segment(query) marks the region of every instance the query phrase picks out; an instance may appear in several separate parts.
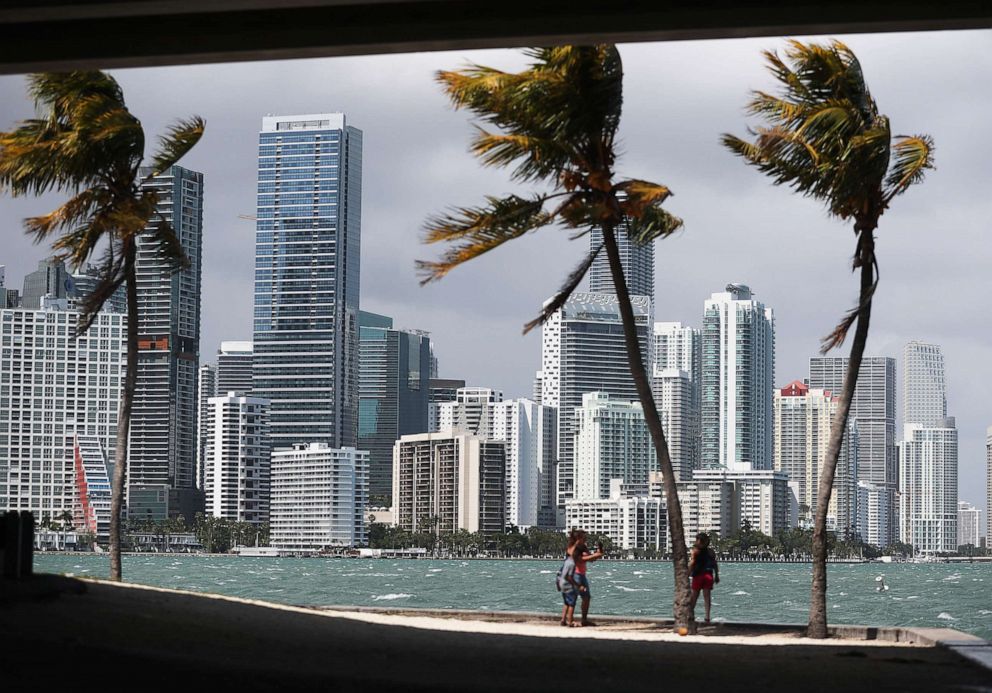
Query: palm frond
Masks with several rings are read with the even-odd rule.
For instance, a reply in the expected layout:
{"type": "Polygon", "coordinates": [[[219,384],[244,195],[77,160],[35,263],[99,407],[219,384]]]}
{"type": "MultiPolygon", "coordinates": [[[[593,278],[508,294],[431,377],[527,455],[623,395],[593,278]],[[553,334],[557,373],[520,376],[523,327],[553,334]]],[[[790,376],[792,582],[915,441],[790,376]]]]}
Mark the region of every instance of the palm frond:
{"type": "Polygon", "coordinates": [[[927,170],[935,169],[933,158],[934,146],[932,138],[928,135],[918,135],[914,136],[898,136],[893,146],[894,159],[884,182],[884,195],[886,204],[896,196],[902,193],[912,185],[921,181],[925,175],[927,170]]]}
{"type": "Polygon", "coordinates": [[[626,220],[626,233],[636,244],[644,244],[652,242],[658,239],[667,237],[684,227],[683,220],[662,208],[660,204],[655,204],[644,208],[638,216],[629,216],[626,220]]]}
{"type": "Polygon", "coordinates": [[[115,253],[115,243],[110,243],[103,257],[98,266],[97,273],[98,280],[95,286],[82,302],[79,308],[79,315],[75,330],[76,336],[84,334],[91,326],[96,317],[106,303],[125,281],[126,277],[124,265],[123,253],[115,253]]]}
{"type": "Polygon", "coordinates": [[[154,244],[156,255],[162,262],[168,274],[174,273],[189,267],[190,262],[181,243],[172,226],[166,219],[161,217],[155,220],[147,232],[145,238],[154,244]]]}
{"type": "Polygon", "coordinates": [[[576,268],[571,272],[562,286],[551,299],[545,302],[539,315],[533,320],[525,324],[522,334],[526,334],[536,327],[544,323],[565,304],[583,280],[592,264],[603,248],[602,243],[589,252],[576,268]]]}
{"type": "Polygon", "coordinates": [[[159,137],[159,150],[152,159],[149,179],[159,175],[174,165],[196,145],[202,136],[205,128],[205,121],[197,115],[187,120],[181,120],[168,128],[167,133],[159,137]]]}
{"type": "Polygon", "coordinates": [[[670,189],[663,185],[638,179],[627,179],[614,185],[613,190],[619,194],[619,206],[626,216],[638,216],[648,207],[661,204],[672,195],[670,189]]]}
{"type": "Polygon", "coordinates": [[[481,255],[505,243],[552,222],[552,216],[543,210],[549,196],[541,195],[530,198],[511,195],[505,198],[487,197],[487,204],[479,207],[455,208],[450,213],[433,217],[428,220],[425,227],[425,243],[450,242],[439,261],[418,261],[417,266],[423,277],[420,283],[425,284],[440,279],[456,266],[481,255]]]}
{"type": "Polygon", "coordinates": [[[108,205],[112,199],[111,193],[106,189],[97,187],[83,190],[65,203],[48,214],[27,218],[24,222],[25,230],[35,237],[35,242],[41,242],[57,231],[71,228],[85,223],[88,218],[100,208],[108,205]]]}

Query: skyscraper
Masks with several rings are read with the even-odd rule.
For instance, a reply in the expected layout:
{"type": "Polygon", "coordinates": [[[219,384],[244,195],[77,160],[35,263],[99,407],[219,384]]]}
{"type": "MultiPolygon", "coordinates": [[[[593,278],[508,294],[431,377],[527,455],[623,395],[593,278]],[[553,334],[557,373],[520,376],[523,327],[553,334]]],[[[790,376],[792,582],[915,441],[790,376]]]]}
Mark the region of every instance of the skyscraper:
{"type": "Polygon", "coordinates": [[[656,322],[653,329],[651,356],[651,383],[654,399],[661,418],[677,479],[681,481],[691,478],[692,471],[701,465],[701,335],[698,329],[682,325],[678,322],[656,322]]]}
{"type": "MultiPolygon", "coordinates": [[[[875,488],[861,487],[870,496],[869,513],[881,509],[890,514],[885,518],[867,518],[880,546],[887,546],[897,537],[894,531],[897,525],[898,453],[896,445],[896,428],[895,359],[887,357],[865,357],[862,362],[849,415],[849,427],[852,422],[857,429],[857,458],[858,480],[875,488]],[[874,496],[883,491],[887,497],[879,501],[874,496]]],[[[841,392],[848,363],[847,357],[811,357],[809,383],[810,388],[841,392]]],[[[859,522],[863,536],[868,541],[864,524],[859,522]]]]}
{"type": "Polygon", "coordinates": [[[63,261],[57,257],[53,256],[39,262],[37,270],[26,275],[24,279],[21,307],[33,310],[41,308],[41,300],[47,296],[55,298],[66,298],[69,285],[69,274],[63,261]]]}
{"type": "Polygon", "coordinates": [[[958,527],[957,546],[965,546],[980,547],[981,525],[981,510],[969,502],[963,501],[958,501],[958,527]]]}
{"type": "Polygon", "coordinates": [[[403,435],[428,432],[428,401],[430,377],[430,339],[426,333],[393,329],[392,318],[360,311],[359,372],[359,407],[358,432],[359,448],[369,452],[369,492],[371,496],[390,496],[392,492],[392,476],[393,444],[403,435]]]}
{"type": "Polygon", "coordinates": [[[904,347],[904,425],[903,442],[899,445],[900,539],[924,553],[952,552],[957,550],[958,457],[958,434],[953,417],[947,417],[946,391],[943,355],[940,346],[913,341],[904,347]]]}
{"type": "Polygon", "coordinates": [[[986,538],[987,544],[992,542],[992,427],[988,427],[986,437],[986,498],[987,502],[986,507],[986,538]]]}
{"type": "MultiPolygon", "coordinates": [[[[797,488],[797,499],[800,506],[800,521],[808,526],[815,517],[822,463],[826,458],[832,425],[837,415],[839,395],[823,389],[812,389],[801,382],[795,381],[782,388],[776,389],[774,399],[774,470],[786,473],[797,488]]],[[[836,469],[832,495],[827,514],[827,526],[830,531],[854,533],[857,527],[857,433],[854,425],[849,425],[849,431],[843,442],[836,469]]]]}
{"type": "Polygon", "coordinates": [[[440,424],[441,404],[455,401],[457,390],[465,387],[467,381],[459,379],[442,379],[432,376],[429,382],[428,403],[428,432],[436,432],[440,431],[440,424]]]}
{"type": "Polygon", "coordinates": [[[222,341],[217,354],[216,381],[216,393],[224,395],[230,392],[236,392],[242,395],[250,395],[253,390],[253,344],[249,341],[222,341]]]}
{"type": "MultiPolygon", "coordinates": [[[[541,403],[558,409],[558,463],[559,507],[563,510],[565,501],[573,496],[575,409],[581,407],[583,394],[598,391],[621,400],[636,401],[638,397],[630,372],[618,302],[615,295],[598,293],[576,293],[544,323],[542,333],[541,403]]],[[[632,296],[633,311],[642,354],[647,354],[650,334],[651,300],[646,296],[632,296]]]]}
{"type": "Polygon", "coordinates": [[[241,395],[233,391],[209,399],[207,415],[204,425],[205,434],[204,486],[206,513],[212,516],[238,522],[260,524],[269,521],[270,485],[270,453],[268,429],[267,400],[241,395]]]}
{"type": "MultiPolygon", "coordinates": [[[[625,223],[617,228],[615,233],[625,279],[631,296],[647,296],[653,303],[655,294],[654,273],[654,242],[639,244],[630,239],[625,223]]],[[[615,289],[606,251],[602,249],[589,269],[589,293],[615,294],[615,289]]],[[[590,248],[594,249],[602,245],[603,241],[602,231],[597,227],[590,232],[590,248]]]]}
{"type": "Polygon", "coordinates": [[[958,434],[953,417],[949,417],[938,425],[926,427],[910,423],[905,425],[904,440],[900,443],[899,512],[900,540],[913,546],[917,552],[928,554],[957,551],[958,455],[958,434]]]}
{"type": "MultiPolygon", "coordinates": [[[[69,300],[69,309],[78,309],[84,301],[94,290],[100,282],[99,272],[98,268],[87,264],[71,274],[68,278],[66,296],[69,300]]],[[[102,310],[112,312],[125,313],[127,309],[126,298],[126,287],[123,283],[105,301],[102,310]]]]}
{"type": "Polygon", "coordinates": [[[270,400],[270,422],[274,448],[283,448],[298,443],[323,442],[331,448],[354,447],[357,440],[358,406],[358,313],[360,270],[362,131],[347,125],[341,112],[306,115],[264,117],[259,138],[254,327],[254,395],[270,400]]]}
{"type": "Polygon", "coordinates": [[[198,373],[197,394],[198,407],[197,422],[197,459],[196,482],[197,488],[202,490],[204,486],[204,465],[207,440],[206,422],[209,415],[209,400],[217,395],[216,384],[216,368],[208,363],[200,366],[198,373]]]}
{"type": "Polygon", "coordinates": [[[772,404],[775,362],[774,318],[772,310],[753,298],[750,288],[741,284],[729,284],[725,292],[713,294],[704,304],[701,368],[702,468],[724,468],[736,471],[772,468],[773,437],[773,419],[772,404]]]}
{"type": "Polygon", "coordinates": [[[924,426],[937,426],[947,415],[946,390],[944,360],[940,345],[912,341],[905,345],[903,353],[903,405],[903,424],[915,423],[924,426]]]}
{"type": "Polygon", "coordinates": [[[18,291],[5,287],[5,267],[0,264],[0,309],[9,308],[16,308],[20,306],[20,296],[18,291]]]}
{"type": "Polygon", "coordinates": [[[201,266],[204,175],[176,165],[144,184],[158,195],[158,213],[170,223],[189,261],[188,267],[176,272],[171,271],[151,233],[139,235],[136,268],[139,324],[138,329],[139,351],[136,392],[131,419],[128,480],[129,487],[167,487],[170,491],[168,508],[159,508],[158,516],[183,514],[190,524],[199,504],[196,491],[197,437],[197,387],[199,360],[201,266]]]}

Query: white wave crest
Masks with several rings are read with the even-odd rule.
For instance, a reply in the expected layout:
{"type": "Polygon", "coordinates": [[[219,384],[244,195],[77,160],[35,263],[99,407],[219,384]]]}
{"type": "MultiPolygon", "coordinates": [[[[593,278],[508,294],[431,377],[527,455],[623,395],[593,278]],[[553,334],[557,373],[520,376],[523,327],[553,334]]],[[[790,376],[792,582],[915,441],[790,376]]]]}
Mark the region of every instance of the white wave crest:
{"type": "Polygon", "coordinates": [[[414,595],[407,593],[389,593],[391,594],[380,595],[373,597],[373,601],[391,600],[404,599],[412,597],[414,595]]]}
{"type": "Polygon", "coordinates": [[[957,619],[953,617],[953,616],[946,612],[941,612],[937,617],[938,619],[952,621],[956,621],[957,619]]]}
{"type": "Polygon", "coordinates": [[[732,596],[748,596],[751,594],[747,592],[742,590],[739,590],[732,593],[732,596]]]}
{"type": "Polygon", "coordinates": [[[614,584],[613,587],[620,590],[628,592],[653,591],[649,588],[631,588],[620,585],[614,584]]]}

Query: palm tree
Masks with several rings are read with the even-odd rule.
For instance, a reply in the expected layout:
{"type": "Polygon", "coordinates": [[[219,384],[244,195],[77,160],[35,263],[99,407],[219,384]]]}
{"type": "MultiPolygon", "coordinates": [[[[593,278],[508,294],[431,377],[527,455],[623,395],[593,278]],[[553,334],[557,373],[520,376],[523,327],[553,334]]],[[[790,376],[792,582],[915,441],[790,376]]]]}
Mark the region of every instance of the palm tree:
{"type": "Polygon", "coordinates": [[[925,172],[933,167],[933,139],[925,135],[892,137],[888,118],[880,112],[866,85],[859,60],[849,48],[836,40],[825,45],[789,41],[784,60],[773,51],[763,53],[769,70],[782,87],[778,96],[756,90],[747,108],[750,114],[763,118],[768,125],[753,128],[754,142],[726,134],[721,140],[730,150],[772,178],[775,184],[786,184],[798,192],[823,202],[831,216],[853,222],[856,244],[852,270],[860,271],[859,302],[823,341],[822,353],[841,346],[854,323],[856,328],[836,416],[832,424],[828,451],[822,466],[814,519],[812,584],[808,636],[826,638],[826,564],[827,546],[826,517],[839,455],[868,334],[872,302],[879,281],[874,234],[880,218],[895,197],[923,179],[925,172]]]}
{"type": "Polygon", "coordinates": [[[614,180],[615,140],[622,106],[622,63],[615,45],[528,48],[524,53],[533,60],[529,68],[516,74],[474,64],[456,72],[438,72],[437,78],[456,108],[468,108],[491,130],[479,125],[471,149],[487,166],[515,166],[510,178],[518,182],[541,182],[551,190],[523,196],[488,197],[485,205],[455,209],[427,220],[425,242],[450,244],[438,261],[418,263],[424,283],[439,280],[457,266],[537,229],[557,224],[576,239],[599,227],[604,243],[590,251],[535,320],[525,325],[525,332],[542,323],[558,310],[575,290],[600,252],[607,253],[622,318],[629,366],[664,477],[675,573],[674,614],[678,626],[691,627],[689,580],[681,513],[668,447],[651,392],[635,326],[628,288],[623,274],[616,236],[620,227],[637,243],[650,243],[677,230],[683,223],[661,207],[671,193],[667,187],[639,179],[614,180]]]}
{"type": "Polygon", "coordinates": [[[41,243],[60,233],[51,246],[77,268],[101,251],[98,285],[82,304],[76,327],[76,336],[86,333],[104,303],[123,283],[127,291],[127,361],[118,419],[110,521],[111,580],[121,580],[121,517],[130,417],[136,382],[138,353],[138,321],[135,265],[139,238],[143,233],[175,272],[188,263],[175,231],[157,211],[158,194],[143,185],[172,166],[199,141],[205,124],[198,116],[175,123],[160,139],[158,151],[144,169],[145,133],[139,120],[127,110],[121,88],[111,76],[99,71],[77,71],[65,73],[41,73],[28,76],[28,87],[39,115],[23,122],[14,130],[0,133],[0,190],[15,196],[38,195],[53,191],[72,195],[67,202],[48,214],[25,219],[25,230],[41,243]]]}

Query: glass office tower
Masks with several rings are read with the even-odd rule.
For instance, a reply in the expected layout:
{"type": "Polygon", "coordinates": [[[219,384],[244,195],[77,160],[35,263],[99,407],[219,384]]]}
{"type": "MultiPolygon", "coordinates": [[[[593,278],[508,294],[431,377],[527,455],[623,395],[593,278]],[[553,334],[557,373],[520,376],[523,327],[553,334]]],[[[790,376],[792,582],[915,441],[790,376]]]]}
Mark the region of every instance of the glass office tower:
{"type": "Polygon", "coordinates": [[[336,448],[355,445],[357,436],[358,380],[358,326],[362,142],[362,131],[347,125],[342,113],[264,117],[259,139],[254,326],[254,396],[269,399],[272,449],[317,442],[336,448]]]}

